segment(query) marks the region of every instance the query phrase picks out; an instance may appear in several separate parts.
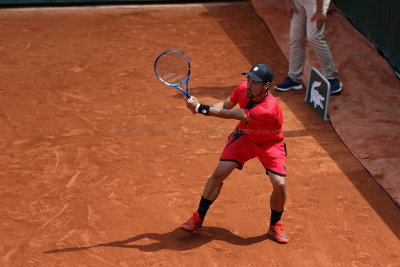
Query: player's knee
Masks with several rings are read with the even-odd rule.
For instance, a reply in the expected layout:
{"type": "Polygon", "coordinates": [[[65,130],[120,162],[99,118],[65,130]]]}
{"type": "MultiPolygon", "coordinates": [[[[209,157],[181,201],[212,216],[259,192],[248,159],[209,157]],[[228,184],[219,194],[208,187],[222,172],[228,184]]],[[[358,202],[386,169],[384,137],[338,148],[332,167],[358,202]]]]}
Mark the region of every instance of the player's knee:
{"type": "Polygon", "coordinates": [[[284,193],[286,189],[286,181],[285,177],[280,177],[277,179],[272,179],[272,183],[273,189],[275,192],[279,193],[283,192],[284,193]]]}
{"type": "Polygon", "coordinates": [[[276,196],[284,196],[286,195],[286,191],[285,184],[278,184],[274,186],[273,187],[273,191],[276,196]]]}
{"type": "Polygon", "coordinates": [[[212,176],[211,178],[212,178],[214,182],[219,183],[223,183],[224,179],[226,178],[228,174],[225,172],[220,170],[216,170],[212,176]]]}
{"type": "Polygon", "coordinates": [[[222,183],[226,177],[230,174],[235,166],[231,165],[225,166],[227,165],[222,165],[220,164],[215,170],[211,178],[214,179],[215,182],[222,183]]]}
{"type": "Polygon", "coordinates": [[[212,176],[212,179],[215,181],[213,182],[222,183],[226,177],[230,174],[230,170],[222,168],[217,168],[214,172],[212,176]]]}

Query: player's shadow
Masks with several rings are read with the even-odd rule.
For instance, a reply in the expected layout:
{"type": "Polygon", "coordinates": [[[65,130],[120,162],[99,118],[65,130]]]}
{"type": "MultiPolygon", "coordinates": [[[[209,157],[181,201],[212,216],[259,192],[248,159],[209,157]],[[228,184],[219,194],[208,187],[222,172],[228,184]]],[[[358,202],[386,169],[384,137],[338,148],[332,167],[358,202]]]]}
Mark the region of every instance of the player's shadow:
{"type": "MultiPolygon", "coordinates": [[[[233,86],[221,87],[192,87],[194,88],[189,87],[189,93],[197,97],[199,96],[203,96],[212,97],[218,99],[224,100],[229,97],[235,88],[234,84],[233,86]]],[[[173,96],[175,98],[184,98],[183,94],[177,91],[173,96]]]]}
{"type": "Polygon", "coordinates": [[[74,247],[52,250],[42,252],[45,253],[57,253],[78,251],[98,247],[114,247],[138,249],[142,251],[151,252],[163,250],[176,250],[181,251],[194,249],[202,246],[214,240],[224,241],[228,243],[240,246],[246,246],[261,242],[269,238],[267,233],[257,236],[245,238],[232,233],[232,232],[223,228],[215,227],[203,227],[202,231],[190,233],[188,233],[178,228],[170,232],[160,234],[158,233],[148,233],[142,234],[123,240],[82,247],[74,247]],[[134,243],[138,241],[138,245],[134,243]]]}

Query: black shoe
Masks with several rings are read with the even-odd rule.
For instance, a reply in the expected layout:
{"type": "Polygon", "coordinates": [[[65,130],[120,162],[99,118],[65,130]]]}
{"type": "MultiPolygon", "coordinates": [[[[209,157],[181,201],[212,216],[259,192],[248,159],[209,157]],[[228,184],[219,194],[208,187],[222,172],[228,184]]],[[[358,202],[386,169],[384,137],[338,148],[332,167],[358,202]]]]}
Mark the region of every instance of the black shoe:
{"type": "Polygon", "coordinates": [[[334,79],[330,79],[328,80],[330,84],[330,93],[331,95],[336,94],[337,94],[342,91],[342,88],[343,84],[336,78],[334,79]]]}

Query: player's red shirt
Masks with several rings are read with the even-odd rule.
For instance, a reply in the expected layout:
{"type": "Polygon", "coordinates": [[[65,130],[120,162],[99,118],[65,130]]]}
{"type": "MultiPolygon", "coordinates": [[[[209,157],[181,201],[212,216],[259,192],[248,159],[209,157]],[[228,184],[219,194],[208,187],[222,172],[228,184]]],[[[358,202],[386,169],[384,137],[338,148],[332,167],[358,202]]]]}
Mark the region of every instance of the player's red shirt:
{"type": "Polygon", "coordinates": [[[282,129],[283,120],[281,108],[273,95],[268,92],[267,96],[259,102],[255,102],[246,96],[247,83],[246,81],[239,84],[231,95],[229,100],[236,105],[238,102],[240,108],[244,109],[245,114],[250,120],[250,122],[241,121],[237,124],[236,128],[240,129],[245,135],[246,133],[254,143],[259,144],[267,143],[273,141],[281,141],[284,139],[282,129]]]}

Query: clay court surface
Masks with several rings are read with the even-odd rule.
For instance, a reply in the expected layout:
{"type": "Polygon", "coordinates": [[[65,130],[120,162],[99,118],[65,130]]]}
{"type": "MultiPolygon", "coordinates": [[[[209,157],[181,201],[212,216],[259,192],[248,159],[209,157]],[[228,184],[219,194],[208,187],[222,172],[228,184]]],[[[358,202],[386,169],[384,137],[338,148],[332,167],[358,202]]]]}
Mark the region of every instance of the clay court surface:
{"type": "Polygon", "coordinates": [[[330,124],[325,122],[303,102],[304,94],[271,90],[283,108],[285,141],[288,147],[287,168],[288,198],[283,218],[290,241],[287,245],[278,244],[266,235],[269,222],[269,198],[272,188],[263,168],[257,159],[249,161],[241,171],[235,170],[225,182],[220,196],[208,212],[202,232],[188,233],[179,229],[179,225],[188,219],[197,208],[205,182],[216,166],[229,134],[237,122],[190,114],[180,92],[161,83],[154,74],[153,63],[158,54],[167,49],[181,49],[191,60],[192,74],[189,82],[191,93],[204,103],[211,104],[226,99],[237,84],[246,78],[240,75],[256,63],[268,63],[275,72],[275,83],[286,77],[288,64],[266,27],[256,14],[248,1],[227,4],[161,5],[40,9],[0,9],[0,128],[0,174],[2,182],[0,186],[0,265],[5,266],[337,266],[400,266],[400,213],[398,207],[345,146],[330,124]]]}

